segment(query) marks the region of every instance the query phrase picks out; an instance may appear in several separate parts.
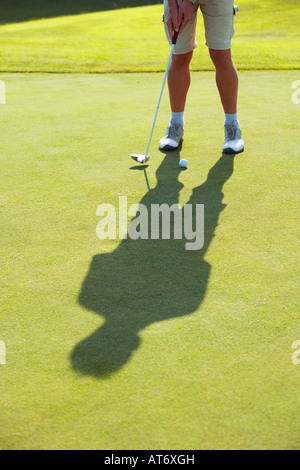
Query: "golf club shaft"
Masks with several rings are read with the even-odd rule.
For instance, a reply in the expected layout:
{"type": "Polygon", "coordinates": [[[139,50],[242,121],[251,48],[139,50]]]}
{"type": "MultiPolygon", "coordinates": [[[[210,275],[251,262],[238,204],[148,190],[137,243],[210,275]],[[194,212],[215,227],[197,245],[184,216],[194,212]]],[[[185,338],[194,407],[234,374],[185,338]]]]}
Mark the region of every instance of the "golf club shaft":
{"type": "Polygon", "coordinates": [[[178,34],[175,33],[174,35],[170,53],[164,78],[163,83],[160,94],[153,123],[148,143],[147,149],[145,155],[145,157],[147,157],[150,146],[151,141],[155,124],[160,104],[165,84],[168,73],[169,66],[172,58],[173,50],[175,46],[178,34]]]}

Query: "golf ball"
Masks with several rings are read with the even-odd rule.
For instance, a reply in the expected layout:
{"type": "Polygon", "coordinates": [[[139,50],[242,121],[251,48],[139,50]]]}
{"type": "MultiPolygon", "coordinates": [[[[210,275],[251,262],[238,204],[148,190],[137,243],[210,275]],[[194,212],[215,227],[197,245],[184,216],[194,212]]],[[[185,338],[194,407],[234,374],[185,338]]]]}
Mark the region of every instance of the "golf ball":
{"type": "Polygon", "coordinates": [[[179,162],[180,167],[185,168],[187,168],[188,162],[186,159],[181,159],[179,162]]]}

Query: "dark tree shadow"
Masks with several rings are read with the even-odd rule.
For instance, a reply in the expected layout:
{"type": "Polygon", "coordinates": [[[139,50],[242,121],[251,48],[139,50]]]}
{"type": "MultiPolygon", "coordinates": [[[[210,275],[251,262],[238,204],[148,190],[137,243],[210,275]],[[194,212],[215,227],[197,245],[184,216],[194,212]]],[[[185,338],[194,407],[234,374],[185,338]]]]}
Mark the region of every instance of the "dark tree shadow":
{"type": "Polygon", "coordinates": [[[0,18],[0,24],[19,22],[23,22],[34,19],[58,17],[58,16],[71,15],[124,8],[141,6],[153,4],[161,4],[162,0],[0,0],[0,9],[1,13],[0,18]]]}
{"type": "MultiPolygon", "coordinates": [[[[211,268],[204,258],[207,250],[214,236],[220,214],[226,206],[222,203],[223,195],[223,186],[233,173],[234,155],[223,155],[209,171],[206,181],[194,189],[188,204],[204,204],[205,218],[205,240],[203,248],[197,251],[186,251],[185,246],[186,240],[141,240],[123,239],[113,253],[94,255],[79,295],[79,305],[100,315],[105,321],[99,329],[76,345],[70,357],[73,368],[80,373],[104,378],[116,372],[127,363],[140,344],[139,332],[154,323],[191,314],[197,310],[205,297],[211,268]]],[[[171,205],[179,202],[179,193],[183,186],[178,180],[180,151],[166,154],[156,173],[157,183],[155,188],[147,192],[140,202],[150,210],[151,204],[165,204],[171,205]]]]}

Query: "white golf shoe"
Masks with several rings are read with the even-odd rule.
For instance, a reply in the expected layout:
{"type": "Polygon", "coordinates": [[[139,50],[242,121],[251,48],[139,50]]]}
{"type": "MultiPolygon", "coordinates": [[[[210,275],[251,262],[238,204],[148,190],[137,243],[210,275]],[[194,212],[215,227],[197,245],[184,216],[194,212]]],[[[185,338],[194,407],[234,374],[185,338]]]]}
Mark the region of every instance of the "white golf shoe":
{"type": "Polygon", "coordinates": [[[183,127],[179,124],[175,124],[171,119],[171,121],[163,138],[160,140],[159,145],[159,149],[162,150],[174,150],[178,149],[183,137],[183,127]]]}
{"type": "Polygon", "coordinates": [[[238,121],[233,121],[232,125],[225,125],[225,141],[223,147],[223,152],[228,154],[239,153],[243,152],[244,150],[244,141],[242,137],[242,133],[238,123],[238,121]]]}

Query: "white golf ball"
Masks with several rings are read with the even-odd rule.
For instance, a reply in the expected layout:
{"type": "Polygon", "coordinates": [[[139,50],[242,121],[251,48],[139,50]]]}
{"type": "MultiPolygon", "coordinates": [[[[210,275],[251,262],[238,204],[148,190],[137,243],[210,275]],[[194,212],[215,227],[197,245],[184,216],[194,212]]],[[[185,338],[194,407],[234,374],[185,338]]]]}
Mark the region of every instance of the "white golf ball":
{"type": "Polygon", "coordinates": [[[179,162],[180,167],[185,168],[187,168],[188,162],[186,159],[181,159],[179,162]]]}

